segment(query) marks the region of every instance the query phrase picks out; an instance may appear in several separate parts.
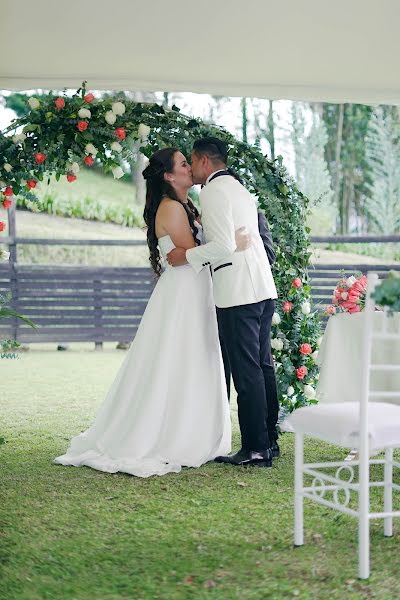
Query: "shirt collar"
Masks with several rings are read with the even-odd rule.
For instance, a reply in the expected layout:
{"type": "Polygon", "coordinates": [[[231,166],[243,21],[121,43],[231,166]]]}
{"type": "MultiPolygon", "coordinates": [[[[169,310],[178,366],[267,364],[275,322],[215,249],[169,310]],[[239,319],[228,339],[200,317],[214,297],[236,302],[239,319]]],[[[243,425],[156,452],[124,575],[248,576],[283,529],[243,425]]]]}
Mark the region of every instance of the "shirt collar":
{"type": "Polygon", "coordinates": [[[225,169],[219,169],[210,174],[205,183],[205,185],[207,185],[212,177],[217,173],[223,171],[227,170],[225,169]]]}

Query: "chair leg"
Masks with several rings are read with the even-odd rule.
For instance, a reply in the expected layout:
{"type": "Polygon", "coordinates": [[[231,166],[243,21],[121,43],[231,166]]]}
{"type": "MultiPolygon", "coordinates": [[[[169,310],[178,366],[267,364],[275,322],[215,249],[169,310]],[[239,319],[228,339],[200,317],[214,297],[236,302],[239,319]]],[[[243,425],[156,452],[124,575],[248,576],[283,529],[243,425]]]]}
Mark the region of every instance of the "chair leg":
{"type": "Polygon", "coordinates": [[[359,579],[367,579],[370,574],[370,533],[369,510],[369,456],[368,447],[360,448],[359,479],[359,537],[358,541],[359,545],[359,579]]]}
{"type": "MultiPolygon", "coordinates": [[[[393,508],[392,500],[393,490],[392,486],[393,468],[393,448],[386,448],[385,451],[384,479],[384,512],[392,512],[393,508]]],[[[393,517],[384,517],[384,535],[389,537],[393,535],[393,517]]]]}
{"type": "Polygon", "coordinates": [[[295,496],[294,519],[294,546],[300,546],[304,544],[303,523],[303,508],[304,500],[302,492],[303,488],[303,461],[304,463],[303,454],[303,434],[295,433],[295,496]]]}

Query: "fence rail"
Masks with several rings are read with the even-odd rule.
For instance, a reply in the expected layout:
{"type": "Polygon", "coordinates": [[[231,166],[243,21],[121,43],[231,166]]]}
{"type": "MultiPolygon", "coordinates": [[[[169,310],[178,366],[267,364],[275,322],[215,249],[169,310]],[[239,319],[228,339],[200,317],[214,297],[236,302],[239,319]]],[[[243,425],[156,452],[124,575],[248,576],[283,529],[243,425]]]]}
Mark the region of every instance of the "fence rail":
{"type": "MultiPolygon", "coordinates": [[[[0,293],[11,292],[11,305],[17,312],[28,317],[39,327],[34,331],[24,322],[15,318],[0,320],[0,339],[15,339],[20,342],[30,343],[39,342],[66,342],[83,341],[94,342],[98,348],[105,341],[129,342],[134,337],[155,283],[154,275],[150,268],[73,267],[69,266],[21,265],[17,262],[17,245],[30,244],[34,245],[103,246],[146,246],[146,240],[118,240],[42,238],[16,237],[15,218],[15,208],[9,210],[9,237],[0,237],[0,243],[9,245],[10,253],[10,263],[0,265],[0,293]]],[[[365,273],[368,269],[377,272],[382,279],[391,269],[400,271],[400,264],[381,265],[373,264],[336,265],[316,264],[309,272],[313,300],[320,310],[330,303],[335,284],[340,277],[359,271],[365,273]]],[[[311,237],[313,243],[387,243],[400,242],[400,236],[379,237],[375,236],[338,236],[334,237],[311,237]]]]}

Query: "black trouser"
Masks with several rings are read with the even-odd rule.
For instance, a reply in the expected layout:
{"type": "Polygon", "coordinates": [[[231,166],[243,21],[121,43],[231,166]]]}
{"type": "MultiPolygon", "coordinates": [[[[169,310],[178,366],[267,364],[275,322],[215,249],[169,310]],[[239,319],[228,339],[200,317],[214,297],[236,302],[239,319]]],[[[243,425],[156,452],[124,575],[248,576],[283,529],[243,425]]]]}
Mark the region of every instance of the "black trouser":
{"type": "Polygon", "coordinates": [[[257,303],[225,308],[217,308],[218,325],[228,393],[229,398],[231,373],[238,396],[238,412],[242,441],[242,448],[248,450],[265,451],[277,437],[276,425],[278,418],[279,408],[275,372],[270,343],[271,324],[275,306],[274,300],[265,300],[257,303]]]}

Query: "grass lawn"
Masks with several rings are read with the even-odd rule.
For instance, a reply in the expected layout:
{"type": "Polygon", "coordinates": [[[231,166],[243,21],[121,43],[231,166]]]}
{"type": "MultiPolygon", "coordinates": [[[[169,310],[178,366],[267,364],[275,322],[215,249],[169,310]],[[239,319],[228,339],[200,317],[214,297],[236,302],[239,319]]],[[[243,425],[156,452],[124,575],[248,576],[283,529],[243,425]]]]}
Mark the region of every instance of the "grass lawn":
{"type": "MultiPolygon", "coordinates": [[[[372,522],[372,575],[368,583],[358,581],[356,575],[356,521],[315,505],[306,505],[306,546],[295,550],[292,546],[293,464],[293,437],[286,433],[281,439],[283,455],[271,469],[241,469],[215,464],[170,475],[143,480],[122,474],[105,474],[86,468],[61,467],[52,463],[52,459],[65,451],[69,438],[88,427],[125,354],[106,345],[104,352],[94,352],[90,346],[80,345],[67,352],[54,352],[47,347],[33,348],[19,359],[0,362],[1,390],[0,412],[3,416],[0,428],[8,443],[0,447],[1,500],[0,597],[5,600],[115,600],[125,598],[134,600],[210,598],[255,600],[292,598],[319,599],[399,598],[399,538],[383,539],[381,522],[372,522]]],[[[344,451],[310,440],[306,445],[307,459],[318,460],[343,456],[344,451]]],[[[237,446],[236,407],[232,406],[237,446]]]]}

